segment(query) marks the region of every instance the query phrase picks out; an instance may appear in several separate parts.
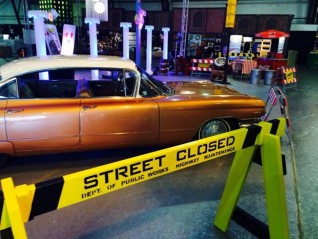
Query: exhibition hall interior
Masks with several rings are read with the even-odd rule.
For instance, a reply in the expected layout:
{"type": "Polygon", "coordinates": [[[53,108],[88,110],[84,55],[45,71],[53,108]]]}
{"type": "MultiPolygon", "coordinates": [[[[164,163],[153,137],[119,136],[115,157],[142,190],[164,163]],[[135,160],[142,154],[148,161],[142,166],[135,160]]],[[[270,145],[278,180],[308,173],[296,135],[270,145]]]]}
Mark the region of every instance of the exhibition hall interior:
{"type": "Polygon", "coordinates": [[[314,145],[318,138],[318,4],[317,0],[209,0],[79,0],[73,1],[51,0],[0,0],[0,238],[29,239],[93,239],[97,238],[132,239],[235,239],[239,238],[306,239],[318,239],[318,205],[317,150],[314,145]]]}

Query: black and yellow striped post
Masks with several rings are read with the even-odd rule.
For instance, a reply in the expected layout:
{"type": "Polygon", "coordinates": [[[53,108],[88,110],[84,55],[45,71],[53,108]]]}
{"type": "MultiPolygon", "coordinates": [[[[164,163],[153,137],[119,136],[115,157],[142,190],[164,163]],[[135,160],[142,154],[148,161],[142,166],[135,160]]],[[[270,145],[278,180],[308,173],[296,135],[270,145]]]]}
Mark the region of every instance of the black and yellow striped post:
{"type": "MultiPolygon", "coordinates": [[[[284,118],[270,122],[261,122],[260,124],[266,132],[258,139],[260,140],[257,144],[244,148],[236,153],[228,177],[220,203],[214,222],[214,225],[218,227],[221,231],[226,231],[232,218],[238,211],[236,206],[245,181],[257,147],[260,147],[262,163],[264,175],[264,183],[268,221],[268,227],[261,224],[261,228],[257,228],[258,225],[251,225],[252,229],[248,228],[247,229],[254,232],[258,237],[265,238],[272,238],[289,239],[287,207],[286,203],[285,186],[283,176],[282,158],[280,144],[280,137],[284,136],[285,132],[286,119],[282,119],[284,118]]],[[[241,213],[242,210],[238,208],[241,213]]]]}

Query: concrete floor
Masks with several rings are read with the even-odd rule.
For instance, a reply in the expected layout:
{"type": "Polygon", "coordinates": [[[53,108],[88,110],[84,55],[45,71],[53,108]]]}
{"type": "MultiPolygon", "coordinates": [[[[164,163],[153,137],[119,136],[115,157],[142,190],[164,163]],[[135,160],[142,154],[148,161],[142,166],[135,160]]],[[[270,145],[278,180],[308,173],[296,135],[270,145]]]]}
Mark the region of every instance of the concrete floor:
{"type": "MultiPolygon", "coordinates": [[[[75,205],[39,216],[25,224],[29,238],[36,239],[78,238],[82,239],[97,238],[112,238],[121,239],[134,238],[138,239],[149,238],[203,239],[216,238],[254,238],[256,237],[232,221],[226,233],[213,226],[213,222],[232,161],[234,155],[229,155],[139,184],[75,205]]],[[[317,194],[318,190],[317,167],[314,143],[317,142],[317,102],[317,87],[318,71],[309,71],[303,67],[299,67],[297,74],[299,81],[296,88],[287,89],[286,94],[289,104],[289,112],[292,127],[290,144],[287,137],[282,137],[282,153],[286,155],[287,173],[285,178],[290,238],[311,239],[318,238],[318,205],[317,194]]],[[[133,152],[92,152],[84,154],[58,155],[39,160],[38,157],[30,157],[21,162],[14,161],[0,171],[0,179],[12,176],[16,185],[34,183],[110,162],[114,158],[125,158],[143,152],[138,150],[133,152]]],[[[259,165],[253,164],[238,203],[239,206],[266,223],[267,219],[265,205],[262,169],[259,165]]],[[[238,80],[229,79],[230,86],[244,92],[256,95],[266,100],[270,88],[261,82],[257,85],[249,84],[248,79],[238,80]]],[[[156,77],[162,80],[167,80],[179,78],[183,80],[205,79],[196,77],[191,78],[180,75],[167,77],[161,76],[156,77]]],[[[273,111],[270,118],[276,118],[280,116],[280,110],[276,107],[273,111]]]]}
{"type": "Polygon", "coordinates": [[[289,107],[292,129],[292,148],[295,161],[295,179],[294,177],[295,191],[297,196],[298,222],[298,227],[300,235],[300,238],[318,238],[318,193],[317,162],[318,158],[317,153],[317,149],[314,144],[318,142],[317,138],[318,132],[318,96],[317,92],[318,88],[318,71],[300,69],[297,74],[299,81],[297,85],[297,89],[287,90],[287,95],[289,102],[289,107]]]}

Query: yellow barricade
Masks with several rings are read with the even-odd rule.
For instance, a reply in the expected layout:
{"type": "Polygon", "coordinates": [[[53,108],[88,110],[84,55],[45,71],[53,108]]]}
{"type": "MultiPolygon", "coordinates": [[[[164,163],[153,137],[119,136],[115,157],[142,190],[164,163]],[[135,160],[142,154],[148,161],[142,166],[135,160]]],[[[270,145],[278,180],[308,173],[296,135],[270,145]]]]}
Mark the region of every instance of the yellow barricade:
{"type": "Polygon", "coordinates": [[[94,168],[82,171],[39,183],[14,187],[12,178],[1,180],[2,192],[0,190],[0,231],[2,236],[8,234],[19,239],[27,238],[24,224],[38,215],[90,199],[142,182],[201,163],[235,152],[235,156],[216,218],[215,225],[225,231],[231,218],[256,149],[261,148],[262,161],[264,169],[266,198],[268,213],[270,234],[278,238],[288,238],[287,215],[284,184],[282,179],[280,142],[278,138],[284,135],[286,120],[282,118],[268,122],[261,122],[257,125],[237,130],[165,149],[94,168]],[[282,225],[279,229],[277,225],[282,225]]]}

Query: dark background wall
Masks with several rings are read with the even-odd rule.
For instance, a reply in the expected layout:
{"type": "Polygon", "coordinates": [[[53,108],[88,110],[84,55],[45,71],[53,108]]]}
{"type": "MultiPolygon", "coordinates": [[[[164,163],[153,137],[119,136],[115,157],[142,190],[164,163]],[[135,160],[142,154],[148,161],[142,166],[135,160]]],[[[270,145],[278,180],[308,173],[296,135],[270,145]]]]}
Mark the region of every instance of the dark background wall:
{"type": "Polygon", "coordinates": [[[298,55],[297,62],[298,64],[302,65],[306,64],[307,60],[308,53],[313,50],[315,42],[316,32],[310,31],[293,31],[291,32],[290,33],[290,37],[288,40],[288,49],[290,50],[294,50],[298,51],[298,55]]]}

